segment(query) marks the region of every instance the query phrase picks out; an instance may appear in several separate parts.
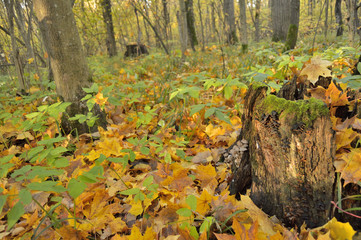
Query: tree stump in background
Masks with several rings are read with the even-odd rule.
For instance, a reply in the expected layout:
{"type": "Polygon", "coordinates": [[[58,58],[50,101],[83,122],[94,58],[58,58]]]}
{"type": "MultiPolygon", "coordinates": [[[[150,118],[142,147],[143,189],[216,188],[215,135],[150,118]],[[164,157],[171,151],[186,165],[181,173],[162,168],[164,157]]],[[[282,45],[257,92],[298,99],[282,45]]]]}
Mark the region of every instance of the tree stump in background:
{"type": "MultiPolygon", "coordinates": [[[[331,205],[333,198],[333,187],[335,174],[333,164],[336,149],[333,132],[328,109],[322,101],[314,99],[293,101],[266,94],[267,88],[259,83],[250,86],[246,97],[243,118],[243,128],[238,141],[248,142],[248,150],[244,152],[233,168],[235,175],[230,187],[231,193],[237,193],[244,192],[246,186],[251,185],[251,197],[255,204],[270,216],[275,215],[286,225],[292,227],[296,225],[300,227],[304,222],[310,227],[320,226],[326,223],[330,215],[331,205]]],[[[283,95],[294,95],[283,92],[283,95]]]]}
{"type": "Polygon", "coordinates": [[[124,57],[136,57],[141,55],[144,54],[148,55],[149,53],[145,45],[143,44],[139,44],[133,43],[135,44],[127,44],[126,47],[126,52],[124,53],[124,57]]]}

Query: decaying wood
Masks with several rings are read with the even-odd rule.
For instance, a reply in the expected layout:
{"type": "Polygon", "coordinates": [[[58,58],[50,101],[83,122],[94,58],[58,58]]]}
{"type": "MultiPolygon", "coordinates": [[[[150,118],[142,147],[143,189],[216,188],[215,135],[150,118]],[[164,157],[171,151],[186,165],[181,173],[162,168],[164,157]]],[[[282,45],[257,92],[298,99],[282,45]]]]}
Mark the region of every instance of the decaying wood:
{"type": "MultiPolygon", "coordinates": [[[[284,223],[289,226],[300,226],[305,222],[308,227],[321,226],[328,221],[333,197],[334,171],[333,162],[335,154],[335,148],[334,133],[332,129],[328,109],[323,102],[315,99],[294,101],[285,100],[272,95],[266,96],[267,87],[260,85],[250,87],[245,100],[243,120],[243,128],[239,140],[244,139],[248,144],[248,150],[242,154],[242,158],[238,159],[239,167],[233,171],[235,175],[230,187],[231,193],[241,193],[245,191],[244,187],[251,185],[251,197],[255,204],[270,215],[275,215],[284,223]]],[[[293,95],[285,92],[284,95],[293,95]]]]}

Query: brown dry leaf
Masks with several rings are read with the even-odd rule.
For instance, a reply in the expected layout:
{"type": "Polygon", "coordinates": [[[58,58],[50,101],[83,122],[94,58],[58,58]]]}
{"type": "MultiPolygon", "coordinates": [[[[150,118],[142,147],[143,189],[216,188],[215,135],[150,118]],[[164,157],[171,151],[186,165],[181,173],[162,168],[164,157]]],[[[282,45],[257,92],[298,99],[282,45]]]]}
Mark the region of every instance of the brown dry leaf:
{"type": "Polygon", "coordinates": [[[207,163],[209,158],[213,159],[212,156],[212,155],[211,151],[208,150],[204,152],[200,152],[195,155],[192,159],[192,161],[193,163],[198,164],[207,163]]]}
{"type": "Polygon", "coordinates": [[[356,118],[352,125],[353,128],[357,130],[361,130],[361,119],[357,118],[356,118]]]}
{"type": "MultiPolygon", "coordinates": [[[[43,206],[44,206],[44,204],[48,202],[48,199],[50,195],[50,193],[46,192],[37,192],[39,193],[32,194],[33,199],[34,199],[43,206]]],[[[25,213],[32,213],[37,210],[37,211],[41,210],[41,208],[34,200],[29,204],[24,207],[25,213]]]]}
{"type": "Polygon", "coordinates": [[[325,101],[325,97],[326,89],[320,86],[318,86],[315,88],[307,89],[307,92],[311,94],[311,97],[313,97],[317,99],[319,99],[323,101],[325,101]]]}
{"type": "Polygon", "coordinates": [[[337,146],[337,150],[343,147],[349,147],[350,143],[359,135],[358,133],[352,130],[352,128],[348,128],[344,130],[336,133],[336,139],[335,141],[337,146]]]}
{"type": "Polygon", "coordinates": [[[343,106],[348,105],[349,101],[348,102],[347,94],[342,92],[332,81],[331,83],[326,91],[325,95],[326,97],[326,101],[325,101],[328,106],[334,107],[339,106],[343,106]]]}
{"type": "Polygon", "coordinates": [[[266,234],[266,235],[271,236],[275,235],[276,233],[274,230],[274,225],[275,225],[262,210],[258,208],[248,196],[242,195],[241,197],[241,201],[246,209],[248,209],[248,213],[253,220],[258,222],[260,227],[260,230],[266,234]]]}
{"type": "Polygon", "coordinates": [[[19,140],[27,139],[30,140],[34,140],[34,136],[29,132],[28,131],[24,132],[21,132],[18,134],[16,139],[19,140]]]}
{"type": "Polygon", "coordinates": [[[234,235],[224,234],[220,234],[214,233],[215,237],[216,235],[217,240],[237,240],[237,239],[234,235]]]}
{"type": "Polygon", "coordinates": [[[326,68],[333,64],[331,62],[326,60],[322,60],[320,56],[316,56],[312,58],[308,64],[306,62],[306,67],[301,71],[300,76],[305,75],[307,75],[309,80],[314,84],[318,81],[319,76],[327,77],[331,77],[331,70],[327,69],[329,68],[326,68]]]}
{"type": "Polygon", "coordinates": [[[358,149],[352,149],[350,153],[346,154],[344,154],[342,158],[345,162],[346,163],[344,168],[340,169],[335,168],[337,171],[341,171],[341,176],[345,181],[344,185],[345,185],[351,182],[356,183],[361,180],[361,149],[357,148],[358,149]]]}

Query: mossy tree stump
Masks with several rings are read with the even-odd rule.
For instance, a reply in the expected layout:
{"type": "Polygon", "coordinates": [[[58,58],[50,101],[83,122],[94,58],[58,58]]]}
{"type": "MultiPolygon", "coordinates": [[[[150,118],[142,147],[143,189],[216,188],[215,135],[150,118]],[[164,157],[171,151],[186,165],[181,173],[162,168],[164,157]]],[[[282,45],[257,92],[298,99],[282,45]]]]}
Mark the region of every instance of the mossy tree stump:
{"type": "Polygon", "coordinates": [[[232,194],[244,191],[244,187],[251,184],[251,198],[263,211],[270,215],[275,215],[285,224],[292,227],[296,225],[300,227],[304,222],[310,227],[320,226],[328,221],[333,197],[334,171],[333,162],[335,154],[335,142],[328,109],[322,101],[316,99],[292,101],[266,94],[267,87],[258,84],[251,86],[247,94],[244,109],[242,134],[238,138],[248,141],[248,150],[242,155],[242,159],[238,160],[238,169],[233,169],[235,176],[230,188],[232,194]]]}

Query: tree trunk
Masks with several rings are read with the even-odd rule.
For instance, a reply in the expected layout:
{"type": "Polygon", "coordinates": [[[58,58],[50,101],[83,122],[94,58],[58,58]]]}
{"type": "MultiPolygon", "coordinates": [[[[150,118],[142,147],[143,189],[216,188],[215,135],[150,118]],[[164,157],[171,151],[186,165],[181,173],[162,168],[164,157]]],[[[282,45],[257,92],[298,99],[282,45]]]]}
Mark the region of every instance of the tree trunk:
{"type": "Polygon", "coordinates": [[[199,16],[201,31],[202,40],[201,43],[202,47],[202,51],[206,50],[205,49],[205,42],[204,29],[203,18],[202,9],[201,5],[200,0],[198,0],[198,6],[199,16]]]}
{"type": "Polygon", "coordinates": [[[24,77],[23,61],[20,55],[20,52],[17,45],[15,33],[14,18],[15,18],[14,7],[14,0],[5,0],[4,3],[6,8],[9,25],[9,31],[11,39],[12,55],[12,59],[14,63],[18,79],[19,89],[21,93],[25,93],[27,88],[29,87],[24,77]]]}
{"type": "Polygon", "coordinates": [[[195,51],[195,46],[198,45],[198,42],[196,34],[195,25],[195,21],[193,9],[193,0],[187,0],[183,1],[185,2],[186,15],[188,32],[189,40],[190,43],[193,51],[195,51]]]}
{"type": "Polygon", "coordinates": [[[211,20],[212,24],[212,42],[215,42],[216,40],[216,34],[217,30],[216,25],[216,15],[215,4],[212,0],[211,5],[211,14],[212,22],[211,20]]]}
{"type": "Polygon", "coordinates": [[[255,7],[255,17],[254,21],[255,29],[255,41],[258,42],[259,42],[260,38],[260,14],[261,2],[260,0],[256,0],[255,7]]]}
{"type": "MultiPolygon", "coordinates": [[[[170,18],[168,9],[168,5],[167,0],[162,0],[163,10],[164,27],[163,32],[164,32],[164,36],[167,43],[168,43],[169,42],[170,24],[170,18]]],[[[169,48],[169,45],[167,44],[168,46],[169,48]]]]}
{"type": "Polygon", "coordinates": [[[106,26],[106,42],[107,50],[109,57],[112,57],[117,55],[116,44],[114,33],[113,21],[112,19],[111,4],[111,0],[101,0],[101,4],[103,13],[103,19],[106,26]]]}
{"type": "MultiPolygon", "coordinates": [[[[261,84],[255,84],[250,87],[245,99],[244,113],[242,118],[243,126],[242,132],[237,141],[227,153],[236,153],[239,159],[224,155],[225,159],[229,158],[233,161],[235,176],[230,187],[231,193],[237,193],[244,192],[246,186],[251,185],[251,197],[255,204],[269,215],[274,215],[288,226],[292,227],[296,225],[300,227],[304,222],[311,228],[325,224],[328,220],[331,207],[330,203],[333,199],[334,170],[333,163],[336,148],[334,139],[334,135],[328,109],[322,101],[316,99],[292,101],[272,95],[266,96],[267,87],[261,84]],[[241,147],[242,143],[247,145],[241,147]]],[[[285,96],[291,94],[283,92],[285,96]]]]}
{"type": "Polygon", "coordinates": [[[297,42],[298,32],[299,25],[300,7],[300,0],[291,0],[290,18],[290,22],[289,29],[285,45],[285,50],[294,49],[295,46],[297,42]]]}
{"type": "Polygon", "coordinates": [[[239,0],[240,16],[241,34],[242,51],[245,52],[247,51],[248,47],[248,37],[247,24],[246,7],[246,1],[244,0],[239,0]]]}
{"type": "Polygon", "coordinates": [[[276,0],[271,2],[271,13],[272,25],[273,35],[272,40],[275,41],[285,41],[286,39],[289,28],[290,18],[289,10],[290,8],[290,1],[288,0],[276,0]]]}
{"type": "Polygon", "coordinates": [[[325,0],[325,17],[324,28],[324,32],[325,38],[327,37],[328,29],[328,16],[329,4],[329,0],[325,0]]]}
{"type": "MultiPolygon", "coordinates": [[[[143,23],[146,35],[147,40],[147,44],[150,46],[151,46],[150,33],[149,35],[148,24],[147,24],[145,19],[143,16],[143,23]]],[[[144,9],[145,13],[145,15],[149,20],[149,15],[148,6],[145,6],[144,9]]]]}
{"type": "Polygon", "coordinates": [[[342,36],[343,34],[343,26],[342,15],[341,6],[342,0],[336,0],[335,5],[335,17],[337,25],[337,31],[336,36],[342,36]]]}
{"type": "Polygon", "coordinates": [[[169,53],[168,48],[167,48],[157,30],[157,26],[153,26],[153,25],[150,20],[145,14],[144,12],[137,7],[134,3],[135,2],[131,2],[131,5],[136,9],[138,13],[139,12],[149,25],[152,29],[154,33],[160,44],[163,48],[166,54],[169,55],[169,53]]]}
{"type": "Polygon", "coordinates": [[[227,39],[227,43],[232,44],[232,45],[237,43],[238,41],[236,31],[235,21],[234,6],[234,0],[224,0],[223,4],[223,8],[225,21],[226,28],[225,31],[227,39]]]}
{"type": "Polygon", "coordinates": [[[185,53],[187,49],[188,36],[187,31],[187,24],[186,13],[185,4],[184,0],[179,0],[180,10],[181,11],[177,11],[177,19],[179,32],[180,44],[181,42],[182,59],[184,62],[185,57],[185,53]]]}
{"type": "Polygon", "coordinates": [[[74,16],[72,12],[71,5],[69,0],[34,0],[34,9],[39,20],[40,29],[51,61],[51,66],[54,76],[57,92],[63,101],[70,102],[71,104],[63,116],[61,125],[65,133],[73,132],[77,129],[78,134],[91,131],[97,131],[97,126],[106,127],[105,114],[100,109],[98,105],[95,105],[92,111],[98,119],[92,128],[88,127],[86,122],[82,124],[77,121],[70,121],[69,118],[79,114],[87,115],[89,111],[85,102],[80,101],[86,95],[82,88],[91,86],[91,77],[81,43],[74,16]]]}
{"type": "Polygon", "coordinates": [[[357,13],[358,8],[357,3],[359,1],[355,0],[345,0],[347,9],[348,11],[348,18],[349,36],[349,40],[352,42],[356,41],[355,40],[355,35],[357,34],[361,35],[361,32],[359,28],[360,24],[359,25],[358,11],[357,13]]]}

